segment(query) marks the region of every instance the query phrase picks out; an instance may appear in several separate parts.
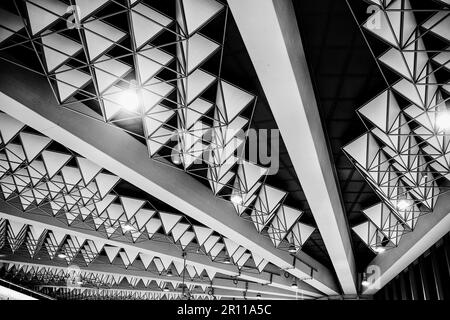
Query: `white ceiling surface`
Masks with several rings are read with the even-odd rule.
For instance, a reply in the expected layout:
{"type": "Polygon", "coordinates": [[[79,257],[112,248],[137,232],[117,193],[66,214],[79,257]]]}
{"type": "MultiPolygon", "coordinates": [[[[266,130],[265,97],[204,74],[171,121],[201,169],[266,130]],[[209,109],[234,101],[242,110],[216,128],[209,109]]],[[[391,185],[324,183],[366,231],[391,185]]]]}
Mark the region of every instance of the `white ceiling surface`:
{"type": "MultiPolygon", "coordinates": [[[[10,201],[12,192],[16,192],[22,210],[31,213],[38,206],[48,205],[52,215],[63,214],[67,221],[67,226],[59,224],[57,220],[45,219],[35,214],[22,217],[18,214],[9,224],[9,233],[14,241],[9,243],[15,251],[21,244],[16,242],[29,224],[33,225],[29,237],[34,245],[26,246],[33,257],[37,248],[36,241],[46,234],[48,229],[53,230],[45,245],[52,259],[63,244],[64,251],[74,253],[65,257],[69,265],[80,251],[87,265],[91,263],[103,248],[112,262],[118,254],[126,267],[132,265],[138,254],[146,267],[153,261],[161,273],[172,264],[179,269],[183,262],[180,252],[167,244],[157,243],[143,245],[141,241],[151,238],[158,230],[172,237],[184,250],[195,237],[201,248],[215,260],[220,252],[225,249],[240,270],[251,256],[257,269],[262,272],[268,261],[255,254],[251,255],[245,248],[228,239],[212,235],[213,229],[198,225],[194,226],[180,221],[182,215],[158,211],[152,208],[147,201],[117,195],[112,190],[119,179],[114,175],[102,173],[102,168],[82,157],[77,157],[77,167],[65,165],[74,156],[70,153],[54,152],[45,149],[52,141],[44,136],[22,132],[24,125],[6,114],[0,114],[0,122],[3,124],[0,133],[4,138],[5,146],[1,164],[3,178],[0,183],[3,193],[10,201]],[[135,243],[127,244],[114,240],[115,236],[126,233],[124,225],[133,225],[133,230],[129,231],[135,243]],[[90,218],[94,221],[95,229],[104,233],[87,233],[78,220],[85,221],[90,218]],[[12,144],[11,140],[16,135],[20,137],[20,143],[12,144]],[[112,203],[117,199],[121,199],[119,203],[112,203]],[[71,235],[68,243],[66,235],[71,235]],[[150,209],[142,208],[146,204],[150,209]],[[10,174],[8,169],[15,173],[10,174]],[[125,250],[119,253],[121,248],[125,250]]],[[[211,262],[207,257],[198,255],[189,256],[187,269],[192,276],[199,275],[205,270],[212,280],[217,272],[229,275],[239,275],[238,270],[232,266],[221,263],[211,262]]],[[[261,277],[242,271],[239,276],[257,282],[268,283],[267,277],[261,277]]],[[[0,214],[7,219],[12,219],[10,212],[0,214]]],[[[289,284],[279,284],[273,284],[291,289],[289,284]]]]}
{"type": "MultiPolygon", "coordinates": [[[[233,205],[238,214],[249,208],[254,227],[228,213],[231,209],[216,200],[207,205],[196,187],[185,177],[173,185],[159,171],[152,179],[148,175],[148,160],[141,152],[143,148],[136,148],[134,159],[126,159],[120,150],[103,149],[106,145],[98,140],[118,134],[110,127],[98,125],[90,131],[88,119],[76,121],[77,114],[71,114],[66,127],[58,120],[59,128],[50,118],[64,114],[34,114],[26,107],[20,112],[15,108],[4,111],[95,162],[105,164],[105,168],[153,195],[157,195],[164,201],[236,242],[238,249],[232,253],[240,255],[232,260],[242,266],[252,255],[266,258],[258,258],[261,269],[267,261],[304,280],[328,295],[337,293],[332,275],[320,264],[308,257],[310,266],[292,259],[289,254],[274,248],[290,241],[298,251],[314,229],[298,221],[302,212],[282,204],[287,194],[264,183],[265,169],[245,161],[234,171],[229,170],[236,160],[229,156],[231,140],[239,139],[228,134],[244,126],[247,120],[239,115],[244,109],[252,106],[254,96],[221,79],[218,83],[214,120],[222,129],[212,128],[215,133],[214,150],[205,164],[212,189],[215,195],[223,189],[225,175],[229,185],[243,198],[242,205],[233,205]],[[259,233],[267,230],[271,244],[261,235],[255,236],[255,227],[259,233]],[[81,131],[69,133],[74,123],[78,123],[81,131]],[[88,130],[93,141],[81,141],[88,130]],[[311,268],[315,268],[313,279],[308,279],[311,274],[311,268]],[[161,176],[160,182],[155,180],[155,176],[161,176]]],[[[177,6],[182,9],[172,21],[144,4],[136,4],[129,8],[124,8],[131,17],[133,48],[127,48],[137,64],[133,67],[139,74],[137,81],[141,91],[144,113],[132,112],[128,115],[143,121],[148,150],[151,156],[156,156],[159,149],[167,144],[175,129],[189,133],[179,143],[183,169],[188,172],[192,162],[199,154],[199,148],[191,148],[193,140],[203,151],[209,144],[197,134],[204,124],[201,119],[210,108],[201,95],[217,78],[199,68],[221,45],[199,34],[199,30],[225,8],[215,0],[189,1],[177,1],[177,6]],[[153,39],[162,33],[174,31],[165,28],[176,22],[180,25],[177,30],[180,44],[175,58],[151,46],[153,39]],[[159,79],[156,75],[176,58],[178,69],[184,70],[183,78],[175,83],[159,79]],[[176,112],[160,103],[176,88],[181,101],[176,112]],[[171,128],[168,122],[175,115],[179,117],[178,128],[171,128]],[[151,33],[142,32],[143,25],[151,29],[151,33]],[[153,134],[159,138],[152,139],[153,134]]],[[[97,3],[77,2],[83,15],[83,29],[87,42],[65,38],[57,31],[52,33],[48,32],[61,16],[58,0],[51,3],[34,0],[27,4],[32,34],[47,44],[44,56],[48,76],[57,81],[57,97],[62,104],[76,93],[90,95],[82,89],[90,81],[96,88],[95,96],[89,97],[100,102],[103,120],[111,123],[123,108],[118,102],[117,91],[124,91],[123,84],[130,82],[125,77],[134,69],[116,57],[108,56],[108,51],[124,37],[121,31],[99,19],[91,19],[97,9],[107,2],[103,1],[97,3]],[[71,61],[80,50],[84,50],[89,60],[90,75],[70,66],[71,61]],[[39,21],[40,14],[46,18],[39,21]],[[69,45],[70,50],[62,50],[69,45]]],[[[220,251],[226,246],[214,242],[208,252],[220,251]]],[[[131,138],[119,134],[115,141],[124,141],[131,138]]],[[[186,242],[191,238],[177,229],[176,236],[183,233],[186,242]]],[[[129,150],[137,143],[125,144],[129,150]]],[[[175,178],[175,173],[169,173],[175,178]]]]}
{"type": "Polygon", "coordinates": [[[355,264],[348,230],[325,138],[320,120],[319,113],[301,42],[292,4],[288,1],[275,2],[271,1],[247,1],[231,0],[229,4],[255,68],[297,174],[327,249],[344,293],[357,294],[355,264]],[[255,13],[254,8],[259,8],[255,13]],[[259,36],[263,33],[264,37],[259,36]]]}
{"type": "MultiPolygon", "coordinates": [[[[283,204],[288,194],[265,183],[266,169],[245,160],[237,165],[239,157],[231,155],[246,143],[237,133],[239,129],[247,130],[250,122],[243,114],[254,108],[255,96],[202,69],[203,64],[223,50],[222,39],[211,39],[202,34],[202,28],[229,9],[215,0],[176,0],[176,16],[170,17],[135,0],[122,9],[130,22],[130,30],[122,30],[95,15],[112,1],[74,1],[80,10],[82,26],[77,39],[69,38],[54,26],[69,19],[66,5],[59,1],[30,0],[26,2],[27,24],[12,13],[0,9],[0,43],[27,27],[34,45],[42,46],[41,60],[50,83],[54,83],[57,101],[67,107],[23,103],[27,98],[4,92],[0,96],[0,136],[3,146],[0,152],[0,187],[7,201],[17,200],[26,216],[5,209],[0,215],[4,220],[7,241],[14,252],[25,242],[32,257],[44,246],[52,260],[60,249],[67,253],[66,261],[69,265],[79,253],[89,267],[103,249],[111,263],[119,261],[128,269],[139,255],[146,270],[150,264],[163,274],[172,266],[194,278],[205,272],[212,282],[217,274],[223,274],[293,292],[291,276],[271,276],[264,270],[269,262],[300,280],[299,289],[313,296],[339,294],[332,272],[301,252],[301,247],[315,229],[298,221],[303,212],[283,204]],[[125,197],[113,191],[122,178],[203,224],[192,224],[181,220],[184,215],[158,211],[147,200],[125,197]],[[172,166],[194,175],[194,162],[204,153],[209,154],[202,162],[211,190],[183,172],[169,167],[163,151],[172,149],[172,166]],[[145,146],[114,125],[125,119],[143,123],[145,146]],[[97,101],[102,114],[85,117],[68,109],[89,110],[80,103],[72,105],[75,96],[97,101]],[[162,34],[171,33],[178,42],[175,55],[153,44],[162,34]],[[130,89],[139,96],[138,109],[126,111],[121,93],[130,89]],[[186,268],[180,266],[183,261],[181,250],[189,247],[194,239],[205,254],[188,256],[186,268]],[[119,47],[133,57],[133,66],[113,54],[113,49],[119,47]],[[169,237],[177,245],[155,243],[152,238],[157,232],[169,237]],[[307,263],[278,248],[291,243],[307,263]],[[78,153],[55,151],[51,148],[52,139],[78,153]],[[94,230],[84,231],[74,225],[93,220],[94,230]],[[34,214],[37,205],[51,209],[48,217],[34,214]],[[217,198],[230,199],[230,195],[239,195],[243,202],[231,204],[217,198]],[[213,87],[217,99],[211,103],[203,95],[213,87]],[[114,239],[126,234],[131,235],[129,243],[114,239]],[[163,78],[163,70],[176,74],[173,79],[163,78]],[[131,48],[124,47],[122,40],[131,37],[131,48]],[[81,52],[86,55],[86,62],[75,61],[81,52]],[[231,266],[220,260],[225,256],[231,256],[231,266]],[[25,124],[42,133],[28,133],[25,124]],[[56,216],[65,216],[64,225],[56,220],[56,216]],[[237,218],[249,212],[249,220],[237,218]],[[180,163],[173,161],[174,149],[180,163]],[[85,89],[93,85],[94,93],[85,89]],[[137,79],[129,80],[134,71],[137,79]],[[244,271],[249,264],[253,271],[244,271]]],[[[392,48],[378,58],[379,62],[399,74],[403,79],[357,111],[374,128],[344,149],[383,201],[363,211],[369,220],[353,229],[376,254],[380,247],[391,250],[373,260],[383,267],[382,281],[386,283],[448,226],[448,219],[420,217],[435,210],[444,189],[437,186],[437,179],[448,179],[448,140],[436,126],[437,113],[448,107],[449,83],[436,84],[435,68],[448,68],[448,50],[437,53],[430,58],[419,35],[424,32],[450,43],[450,15],[440,10],[419,26],[415,20],[408,1],[393,0],[381,8],[381,28],[375,29],[362,25],[392,48]],[[400,108],[396,100],[397,94],[408,100],[410,106],[400,108]],[[408,209],[397,210],[400,200],[408,201],[408,209]],[[425,163],[424,156],[433,158],[432,163],[425,163]],[[409,128],[410,120],[419,125],[409,128]]],[[[344,294],[357,294],[356,273],[349,235],[302,48],[292,45],[292,36],[301,41],[291,2],[233,1],[229,4],[252,60],[323,238],[344,294]],[[259,37],[262,29],[267,36],[259,37]]],[[[142,298],[157,298],[157,293],[135,293],[142,298]]],[[[364,292],[373,294],[378,289],[372,286],[364,292]]],[[[441,204],[439,217],[446,214],[441,204]]],[[[45,95],[51,90],[37,90],[45,95]]],[[[115,292],[103,292],[105,297],[115,292]]]]}
{"type": "Polygon", "coordinates": [[[6,287],[0,285],[0,300],[37,300],[37,299],[32,297],[16,291],[6,287]]]}

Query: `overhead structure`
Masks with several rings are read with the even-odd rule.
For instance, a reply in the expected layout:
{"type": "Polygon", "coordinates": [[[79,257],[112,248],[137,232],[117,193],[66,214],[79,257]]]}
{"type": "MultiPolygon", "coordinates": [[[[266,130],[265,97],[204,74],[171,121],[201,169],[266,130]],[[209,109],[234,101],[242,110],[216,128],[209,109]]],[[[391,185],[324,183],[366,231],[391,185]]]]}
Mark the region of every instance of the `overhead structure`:
{"type": "MultiPolygon", "coordinates": [[[[300,252],[300,256],[306,256],[307,264],[293,257],[286,252],[276,248],[273,243],[278,245],[289,236],[298,251],[314,229],[297,221],[302,212],[280,205],[283,199],[282,192],[265,185],[260,193],[262,199],[258,202],[267,201],[259,210],[269,206],[270,212],[257,213],[256,207],[253,224],[243,219],[235,219],[232,206],[218,199],[200,183],[182,172],[148,159],[148,149],[126,132],[130,131],[101,122],[98,117],[86,117],[86,113],[92,113],[92,109],[82,102],[74,101],[71,105],[71,110],[60,107],[39,75],[23,71],[13,70],[12,66],[5,63],[5,67],[10,69],[12,73],[8,75],[9,83],[1,89],[7,95],[2,95],[1,109],[34,129],[44,133],[49,137],[96,163],[101,163],[106,169],[152,195],[156,195],[163,201],[170,204],[188,216],[202,223],[206,226],[231,239],[244,248],[265,259],[283,270],[287,271],[297,278],[308,283],[325,294],[338,294],[332,274],[322,265],[300,252]],[[17,76],[17,85],[27,87],[40,97],[41,104],[22,99],[12,84],[13,73],[17,76]],[[270,231],[268,236],[258,233],[262,228],[255,230],[254,225],[262,225],[270,231]],[[275,193],[277,197],[266,197],[275,193]],[[75,107],[79,112],[72,112],[75,107]]],[[[246,177],[252,176],[248,173],[258,167],[244,162],[241,172],[245,172],[246,177]]],[[[240,255],[243,251],[239,249],[237,262],[242,265],[250,258],[249,254],[240,255]]],[[[257,175],[254,184],[262,177],[257,175]]]]}
{"type": "Polygon", "coordinates": [[[373,295],[387,284],[410,265],[432,246],[448,233],[450,229],[450,195],[447,193],[442,195],[438,198],[433,212],[427,215],[424,215],[418,218],[417,225],[413,232],[409,232],[403,236],[401,241],[397,246],[382,254],[377,255],[369,264],[367,270],[367,274],[372,274],[376,270],[375,277],[372,277],[367,286],[363,287],[363,295],[373,295]],[[375,270],[374,266],[378,267],[375,270]]]}
{"type": "Polygon", "coordinates": [[[312,85],[292,4],[288,1],[246,1],[232,0],[228,2],[255,69],[287,148],[288,152],[313,214],[338,277],[343,292],[347,294],[357,294],[355,263],[347,225],[325,138],[322,127],[312,85]]]}
{"type": "MultiPolygon", "coordinates": [[[[155,271],[136,268],[132,270],[125,270],[118,264],[109,264],[101,259],[87,267],[71,265],[69,268],[58,261],[39,261],[22,258],[13,259],[7,258],[0,258],[0,263],[4,264],[6,271],[14,277],[28,276],[39,281],[42,287],[58,287],[70,292],[74,290],[82,293],[102,290],[109,292],[124,293],[129,290],[143,293],[154,293],[160,295],[173,295],[177,297],[187,294],[200,298],[220,297],[220,290],[228,291],[238,297],[243,297],[242,292],[255,295],[258,293],[276,299],[295,299],[299,294],[259,284],[217,278],[213,280],[191,277],[189,273],[182,270],[177,276],[178,269],[174,268],[174,273],[167,273],[159,274],[155,271]],[[170,287],[170,291],[164,290],[170,287]]],[[[311,297],[303,295],[307,299],[311,297]]]]}
{"type": "Polygon", "coordinates": [[[377,10],[360,26],[364,33],[375,36],[377,43],[382,43],[387,48],[385,52],[376,58],[382,72],[387,68],[395,72],[399,78],[393,83],[387,83],[388,88],[357,111],[370,130],[343,149],[380,198],[382,202],[364,210],[367,221],[353,228],[363,242],[377,254],[399,246],[406,234],[415,230],[422,221],[421,216],[427,214],[433,214],[438,200],[444,193],[449,191],[448,185],[450,165],[448,161],[449,147],[448,131],[449,99],[449,70],[448,65],[450,38],[450,14],[443,3],[435,3],[426,10],[427,16],[418,20],[409,0],[401,1],[394,0],[386,2],[376,2],[377,10]],[[427,48],[425,43],[433,44],[434,48],[427,48]],[[374,28],[375,19],[378,25],[374,28]]]}
{"type": "Polygon", "coordinates": [[[192,1],[175,0],[173,11],[155,3],[151,5],[138,2],[120,5],[112,1],[75,1],[68,15],[60,1],[47,2],[31,0],[16,14],[6,11],[0,12],[7,19],[3,26],[5,37],[4,45],[10,50],[18,45],[5,41],[12,36],[19,37],[21,46],[26,41],[35,52],[44,70],[34,70],[46,75],[60,106],[119,127],[145,141],[150,157],[207,180],[214,194],[231,201],[239,215],[252,221],[259,233],[267,232],[275,247],[295,247],[298,252],[304,241],[314,229],[298,221],[303,211],[283,206],[288,193],[264,183],[269,170],[249,161],[245,154],[245,147],[257,97],[222,79],[221,71],[228,7],[215,0],[192,1]],[[21,26],[25,18],[31,28],[26,32],[10,25],[21,26]],[[48,19],[44,25],[41,20],[42,15],[48,19]],[[211,28],[221,31],[211,33],[211,28]]]}
{"type": "Polygon", "coordinates": [[[126,241],[130,243],[127,250],[120,254],[125,266],[130,266],[139,254],[141,249],[151,254],[145,258],[147,267],[155,256],[164,258],[165,263],[158,264],[161,273],[175,259],[179,265],[182,261],[181,250],[202,251],[217,263],[211,263],[206,257],[198,256],[197,262],[198,274],[208,265],[215,266],[209,272],[233,275],[241,275],[257,282],[267,283],[266,277],[251,276],[244,271],[251,257],[257,271],[262,272],[267,265],[268,261],[230,240],[219,235],[213,235],[213,229],[197,224],[193,225],[180,214],[164,212],[155,209],[148,201],[119,195],[111,189],[121,180],[117,176],[103,172],[102,168],[82,157],[73,155],[70,150],[56,152],[48,150],[54,142],[48,138],[39,134],[25,132],[26,126],[5,114],[0,114],[0,121],[3,125],[0,131],[0,135],[9,139],[1,153],[2,157],[0,177],[0,185],[3,195],[11,205],[16,206],[18,210],[13,210],[2,204],[3,210],[1,214],[5,219],[12,215],[20,219],[9,226],[11,250],[15,251],[20,247],[27,234],[25,231],[29,222],[36,224],[27,236],[33,241],[26,243],[31,257],[44,244],[52,259],[56,256],[58,247],[62,245],[66,235],[73,231],[73,235],[64,246],[65,258],[69,265],[80,250],[87,265],[92,262],[103,248],[112,262],[120,250],[120,241],[126,241]],[[169,243],[163,245],[160,233],[168,235],[180,250],[171,249],[169,243]],[[41,238],[46,235],[46,226],[53,226],[58,230],[51,233],[46,243],[42,243],[41,238]],[[236,263],[237,269],[223,263],[228,256],[236,263]],[[147,239],[155,239],[160,242],[145,245],[147,239]],[[9,141],[17,137],[15,145],[9,141]],[[105,247],[105,243],[119,245],[105,247]],[[73,165],[67,165],[72,157],[73,165]],[[26,216],[21,217],[20,212],[25,212],[26,216]],[[45,139],[45,144],[36,142],[45,139]],[[86,239],[90,240],[83,246],[86,239]],[[196,244],[191,243],[196,238],[196,244]]]}

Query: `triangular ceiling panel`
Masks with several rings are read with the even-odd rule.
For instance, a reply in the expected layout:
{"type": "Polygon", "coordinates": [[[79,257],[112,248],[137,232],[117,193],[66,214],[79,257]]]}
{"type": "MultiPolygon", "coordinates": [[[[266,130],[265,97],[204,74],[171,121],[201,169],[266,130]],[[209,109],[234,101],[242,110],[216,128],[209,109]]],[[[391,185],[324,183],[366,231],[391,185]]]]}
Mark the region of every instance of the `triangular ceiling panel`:
{"type": "Polygon", "coordinates": [[[187,29],[187,34],[191,35],[203,26],[223,8],[223,5],[218,2],[214,0],[177,0],[181,2],[183,7],[187,29]]]}

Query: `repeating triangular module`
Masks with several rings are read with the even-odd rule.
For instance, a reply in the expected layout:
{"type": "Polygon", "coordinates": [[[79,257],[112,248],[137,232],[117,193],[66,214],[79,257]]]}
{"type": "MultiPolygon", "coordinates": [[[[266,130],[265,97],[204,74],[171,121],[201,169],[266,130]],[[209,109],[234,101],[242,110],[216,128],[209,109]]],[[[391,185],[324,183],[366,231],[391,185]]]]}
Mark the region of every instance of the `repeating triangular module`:
{"type": "Polygon", "coordinates": [[[81,157],[77,157],[76,160],[85,184],[88,185],[102,169],[102,168],[97,165],[91,161],[87,159],[81,157]]]}
{"type": "Polygon", "coordinates": [[[176,214],[172,214],[163,212],[159,212],[159,215],[166,234],[168,234],[172,229],[179,221],[182,217],[182,216],[176,214]]]}
{"type": "Polygon", "coordinates": [[[79,43],[59,34],[60,33],[52,32],[54,33],[45,34],[42,38],[43,50],[45,58],[47,69],[50,72],[54,70],[63,64],[73,56],[83,49],[79,43]]]}
{"type": "Polygon", "coordinates": [[[185,34],[191,35],[200,28],[204,25],[220,11],[224,6],[218,2],[214,0],[177,0],[177,5],[182,6],[184,13],[184,17],[186,25],[185,34]]]}
{"type": "Polygon", "coordinates": [[[145,204],[145,200],[136,199],[125,197],[120,197],[122,205],[125,211],[127,218],[130,220],[138,211],[145,204]]]}
{"type": "Polygon", "coordinates": [[[11,12],[1,9],[0,10],[0,43],[7,39],[22,29],[24,26],[22,19],[17,15],[11,13],[11,12]]]}
{"type": "Polygon", "coordinates": [[[109,49],[123,38],[124,38],[126,34],[118,29],[100,20],[93,20],[83,23],[85,34],[89,56],[91,61],[95,60],[103,54],[109,49]]]}
{"type": "Polygon", "coordinates": [[[167,27],[171,23],[171,19],[156,11],[145,5],[140,3],[134,7],[131,14],[132,24],[135,36],[136,45],[138,48],[145,44],[153,38],[167,27]]]}
{"type": "Polygon", "coordinates": [[[75,2],[78,7],[79,7],[79,11],[78,13],[80,17],[80,21],[91,15],[97,10],[110,1],[108,0],[98,0],[94,1],[88,0],[76,0],[75,2]]]}
{"type": "Polygon", "coordinates": [[[107,174],[103,173],[100,173],[96,175],[95,180],[96,183],[98,188],[99,193],[102,198],[106,196],[114,187],[118,182],[119,182],[120,178],[114,175],[107,174]]]}
{"type": "Polygon", "coordinates": [[[110,262],[113,263],[114,260],[118,253],[119,253],[120,249],[119,247],[109,246],[110,245],[105,245],[103,248],[110,262]]]}
{"type": "Polygon", "coordinates": [[[4,113],[0,113],[0,135],[2,140],[4,144],[8,144],[22,129],[25,125],[19,121],[4,113]]]}
{"type": "Polygon", "coordinates": [[[213,232],[213,230],[209,228],[200,226],[195,226],[194,224],[193,229],[194,231],[199,245],[202,246],[204,243],[213,232]]]}
{"type": "Polygon", "coordinates": [[[43,160],[48,173],[49,177],[52,177],[61,170],[64,165],[70,160],[72,156],[69,154],[67,154],[46,150],[42,152],[42,158],[43,160]]]}
{"type": "Polygon", "coordinates": [[[91,81],[91,76],[88,74],[78,70],[72,68],[66,65],[64,65],[56,70],[55,77],[57,81],[57,86],[59,94],[60,100],[64,101],[81,89],[91,81]]]}

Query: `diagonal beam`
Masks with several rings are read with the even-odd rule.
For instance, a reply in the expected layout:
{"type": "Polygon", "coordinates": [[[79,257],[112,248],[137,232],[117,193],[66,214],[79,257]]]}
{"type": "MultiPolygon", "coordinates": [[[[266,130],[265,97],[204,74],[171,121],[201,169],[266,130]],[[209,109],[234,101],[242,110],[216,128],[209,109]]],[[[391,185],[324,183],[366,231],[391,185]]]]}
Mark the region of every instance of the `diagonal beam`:
{"type": "Polygon", "coordinates": [[[419,217],[416,227],[413,232],[409,232],[403,236],[398,246],[383,253],[376,256],[369,265],[368,270],[371,274],[375,270],[373,281],[362,293],[366,295],[373,295],[418,258],[427,250],[450,231],[450,193],[445,193],[440,195],[436,203],[435,208],[432,213],[419,217]]]}
{"type": "Polygon", "coordinates": [[[0,109],[20,121],[96,163],[148,193],[157,196],[161,200],[234,241],[240,245],[266,259],[278,267],[301,279],[310,277],[311,269],[315,270],[313,279],[304,281],[325,294],[336,294],[338,290],[332,274],[327,268],[311,258],[309,264],[299,263],[294,266],[291,255],[274,247],[269,238],[258,233],[251,222],[237,217],[231,204],[215,197],[205,185],[185,173],[155,161],[150,161],[146,147],[121,129],[68,110],[59,106],[55,100],[43,76],[17,67],[4,61],[0,61],[0,109]]]}
{"type": "MultiPolygon", "coordinates": [[[[71,236],[86,238],[93,241],[99,241],[105,244],[114,246],[125,249],[133,249],[145,254],[170,259],[182,263],[184,262],[180,251],[174,246],[169,243],[157,242],[150,240],[142,241],[135,243],[128,243],[123,241],[113,240],[107,238],[97,231],[85,228],[79,228],[69,227],[63,222],[53,217],[40,214],[28,213],[24,213],[6,202],[0,199],[0,218],[3,218],[30,225],[41,226],[47,229],[61,232],[71,236]]],[[[224,275],[237,277],[243,280],[250,281],[293,292],[297,292],[296,289],[291,288],[291,282],[281,276],[271,275],[266,272],[258,273],[241,271],[235,266],[211,261],[209,257],[204,255],[199,254],[189,253],[186,258],[186,263],[201,268],[203,267],[215,271],[224,275]]],[[[300,282],[298,290],[302,291],[306,295],[317,297],[322,295],[319,291],[307,284],[300,282]]]]}
{"type": "MultiPolygon", "coordinates": [[[[207,288],[221,289],[229,291],[235,291],[240,292],[242,298],[242,292],[246,291],[255,294],[260,293],[266,299],[266,295],[281,298],[291,298],[302,297],[308,299],[317,295],[310,296],[306,294],[297,294],[293,292],[256,283],[250,283],[243,281],[235,281],[228,279],[215,278],[211,281],[204,281],[194,280],[177,276],[170,277],[162,275],[156,275],[149,272],[132,268],[126,269],[117,265],[111,264],[107,260],[99,262],[94,262],[87,266],[79,266],[80,271],[102,275],[109,275],[138,278],[144,281],[162,281],[180,284],[185,283],[186,285],[203,286],[207,285],[207,288]]],[[[9,263],[33,266],[37,267],[52,268],[59,270],[66,270],[68,266],[61,262],[54,260],[36,260],[28,258],[16,254],[0,258],[0,263],[9,263]]],[[[128,286],[125,290],[134,290],[128,286]]]]}
{"type": "Polygon", "coordinates": [[[322,126],[312,84],[292,3],[290,0],[246,0],[230,0],[228,2],[274,116],[281,133],[294,167],[332,262],[344,294],[356,294],[355,275],[355,264],[348,227],[345,216],[331,159],[322,126]]]}

